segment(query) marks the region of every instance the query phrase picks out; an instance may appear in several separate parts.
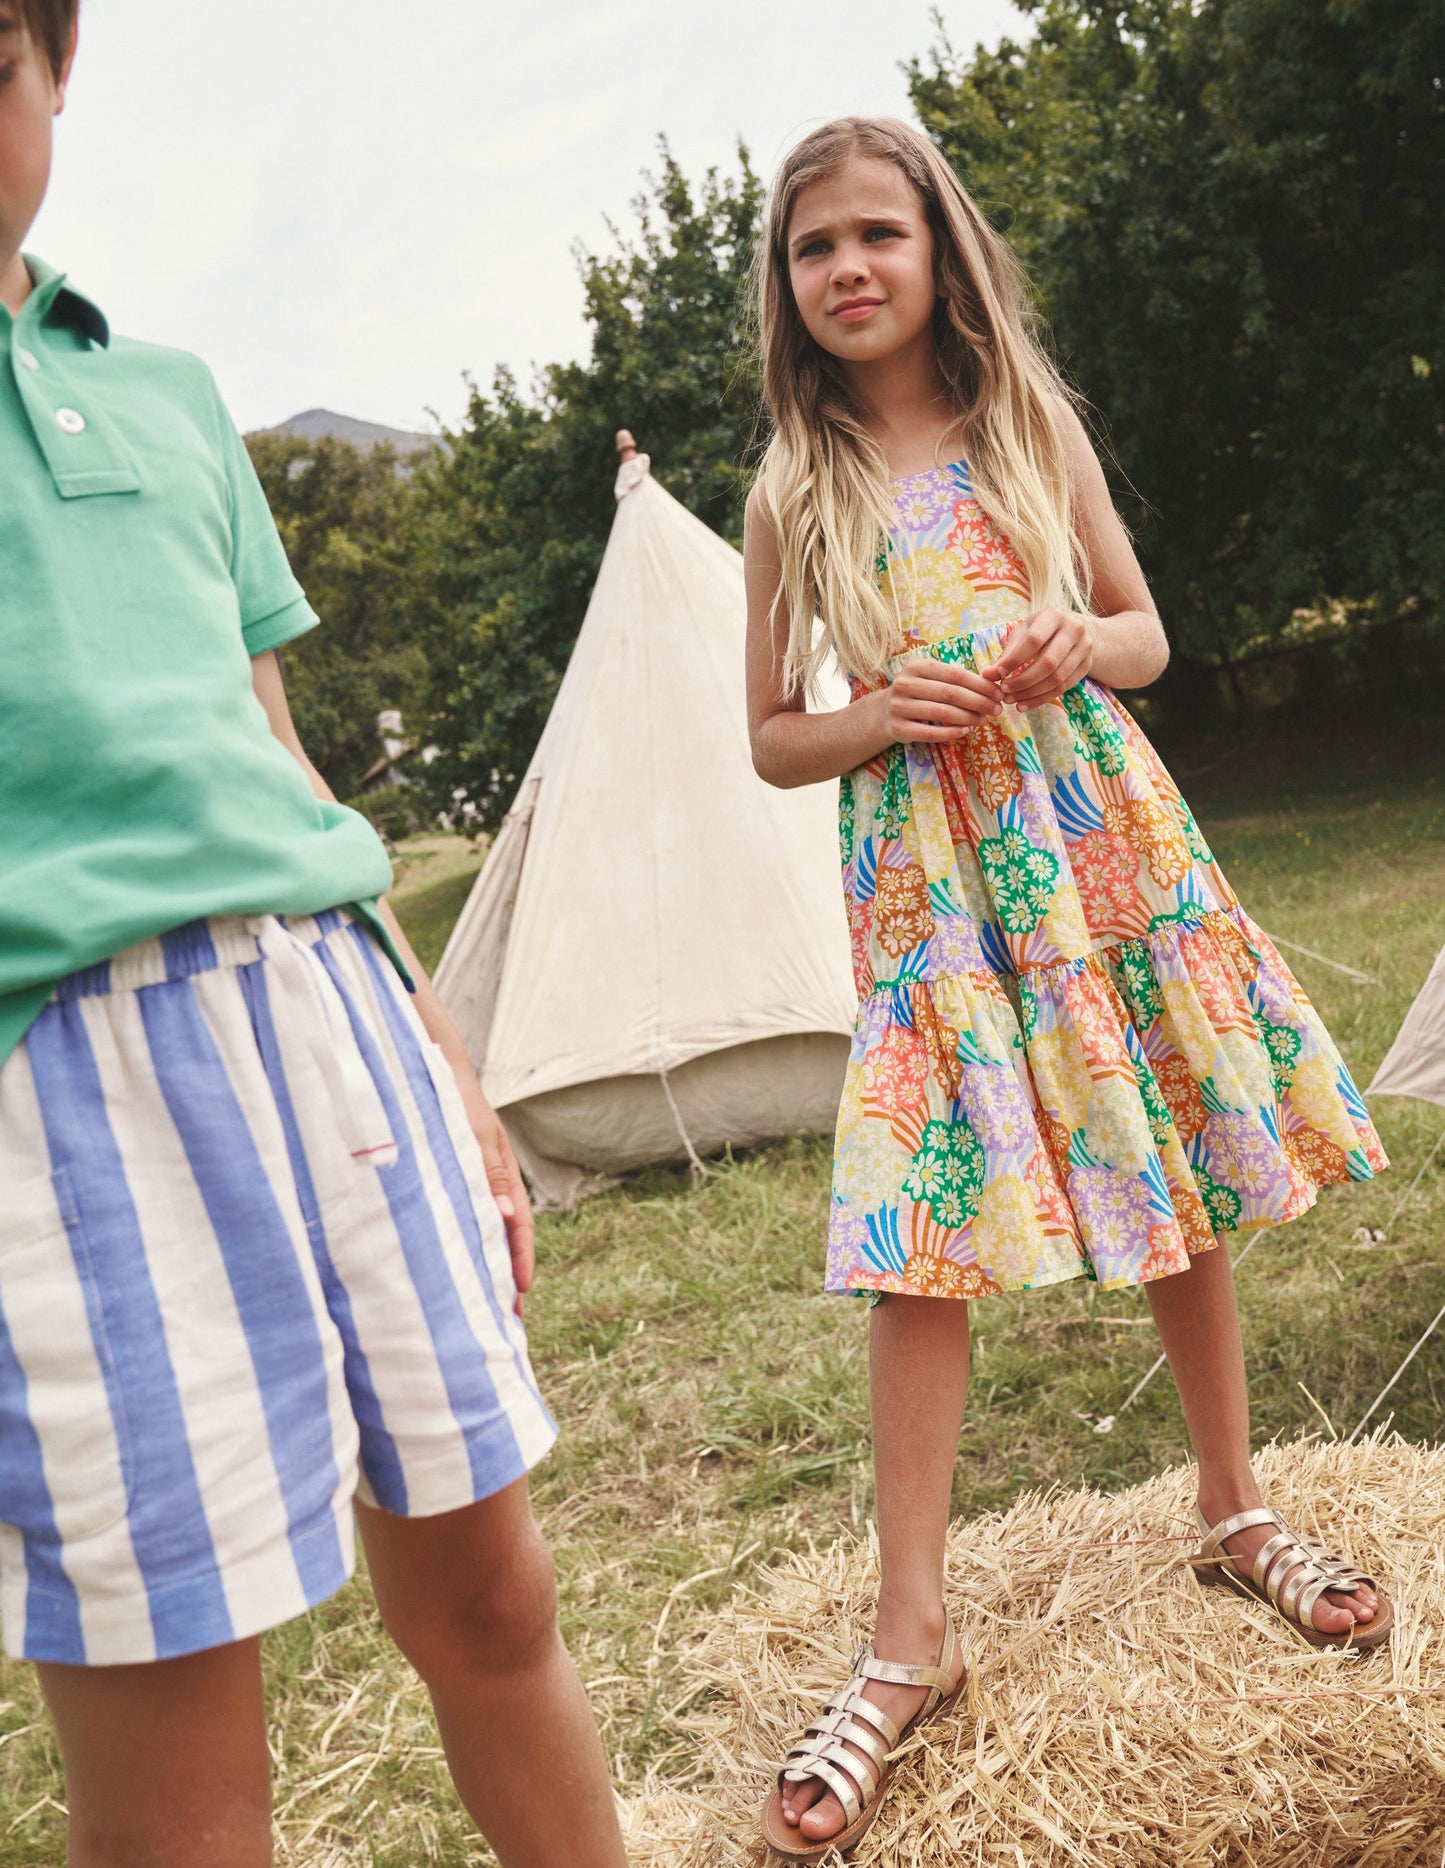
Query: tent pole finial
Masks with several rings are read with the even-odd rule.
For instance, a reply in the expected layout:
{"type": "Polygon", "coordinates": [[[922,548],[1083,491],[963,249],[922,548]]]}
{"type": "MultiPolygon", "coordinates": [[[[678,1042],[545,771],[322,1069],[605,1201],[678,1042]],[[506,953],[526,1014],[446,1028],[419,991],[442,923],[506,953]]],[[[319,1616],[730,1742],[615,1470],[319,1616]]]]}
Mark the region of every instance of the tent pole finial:
{"type": "Polygon", "coordinates": [[[635,458],[639,451],[632,433],[626,429],[621,429],[616,432],[615,438],[616,446],[622,461],[626,462],[635,458]]]}

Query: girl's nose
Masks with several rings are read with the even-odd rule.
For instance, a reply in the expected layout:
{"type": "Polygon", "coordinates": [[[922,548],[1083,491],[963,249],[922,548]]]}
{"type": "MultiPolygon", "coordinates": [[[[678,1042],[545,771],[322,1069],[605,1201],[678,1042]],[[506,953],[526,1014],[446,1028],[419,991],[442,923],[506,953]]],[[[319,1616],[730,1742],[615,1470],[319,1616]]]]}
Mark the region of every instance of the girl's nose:
{"type": "Polygon", "coordinates": [[[866,258],[860,250],[840,247],[836,252],[832,272],[833,282],[838,285],[852,285],[860,282],[868,277],[869,269],[866,258]]]}

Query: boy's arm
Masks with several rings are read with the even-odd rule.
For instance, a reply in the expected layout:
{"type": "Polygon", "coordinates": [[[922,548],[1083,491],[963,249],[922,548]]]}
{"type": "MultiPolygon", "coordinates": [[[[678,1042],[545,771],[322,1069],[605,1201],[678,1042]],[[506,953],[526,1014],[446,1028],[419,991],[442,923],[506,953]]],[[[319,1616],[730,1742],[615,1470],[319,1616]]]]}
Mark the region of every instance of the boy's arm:
{"type": "MultiPolygon", "coordinates": [[[[534,1230],[529,1201],[518,1165],[503,1125],[485,1098],[458,1029],[416,958],[388,903],[383,899],[378,909],[415,982],[415,1005],[426,1031],[443,1052],[454,1074],[472,1128],[483,1153],[489,1184],[506,1224],[515,1281],[520,1295],[530,1288],[534,1267],[534,1230]]],[[[334,794],[309,760],[292,720],[278,657],[273,650],[252,658],[253,688],[268,717],[273,734],[299,762],[318,798],[334,802],[334,794]]]]}

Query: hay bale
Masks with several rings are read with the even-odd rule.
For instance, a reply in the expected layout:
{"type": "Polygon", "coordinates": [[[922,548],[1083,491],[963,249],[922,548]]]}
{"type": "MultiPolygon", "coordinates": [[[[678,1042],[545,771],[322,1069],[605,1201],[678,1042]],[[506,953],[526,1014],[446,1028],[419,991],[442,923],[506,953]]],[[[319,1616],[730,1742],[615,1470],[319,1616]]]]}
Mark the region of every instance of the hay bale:
{"type": "MultiPolygon", "coordinates": [[[[1378,1438],[1352,1448],[1310,1440],[1266,1450],[1258,1463],[1265,1492],[1303,1535],[1317,1535],[1378,1572],[1396,1603],[1398,1623],[1390,1648],[1368,1657],[1316,1652],[1265,1610],[1196,1584],[1182,1557],[1191,1547],[1192,1469],[1175,1469],[1119,1495],[1059,1490],[954,1528],[950,1540],[950,1602],[971,1657],[969,1705],[911,1740],[884,1813],[852,1861],[917,1868],[1212,1868],[1228,1862],[1270,1868],[1438,1868],[1445,1842],[1445,1452],[1378,1438]]],[[[853,1649],[868,1638],[877,1579],[875,1546],[844,1538],[825,1551],[793,1556],[717,1616],[684,1662],[711,1699],[696,1720],[704,1769],[687,1794],[658,1785],[628,1806],[629,1839],[637,1868],[723,1868],[766,1861],[755,1819],[773,1768],[809,1713],[847,1674],[853,1649]]]]}

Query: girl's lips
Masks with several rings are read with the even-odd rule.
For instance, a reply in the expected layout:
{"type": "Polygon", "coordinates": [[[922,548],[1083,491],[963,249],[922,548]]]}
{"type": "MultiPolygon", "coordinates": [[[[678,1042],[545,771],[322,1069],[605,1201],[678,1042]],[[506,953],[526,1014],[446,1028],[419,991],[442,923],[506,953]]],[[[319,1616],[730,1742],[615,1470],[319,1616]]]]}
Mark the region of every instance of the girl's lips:
{"type": "Polygon", "coordinates": [[[836,319],[847,322],[856,322],[864,320],[880,307],[881,301],[856,301],[843,303],[833,314],[836,319]]]}

